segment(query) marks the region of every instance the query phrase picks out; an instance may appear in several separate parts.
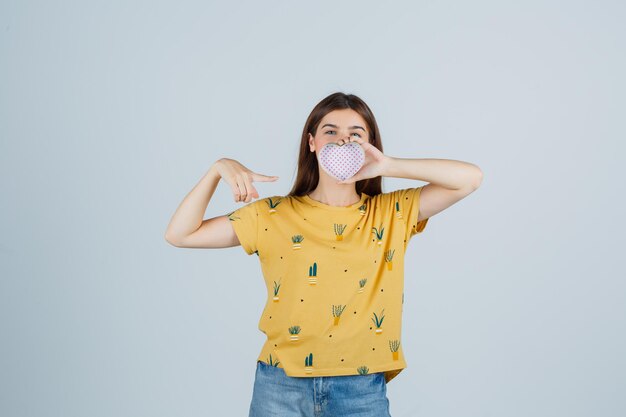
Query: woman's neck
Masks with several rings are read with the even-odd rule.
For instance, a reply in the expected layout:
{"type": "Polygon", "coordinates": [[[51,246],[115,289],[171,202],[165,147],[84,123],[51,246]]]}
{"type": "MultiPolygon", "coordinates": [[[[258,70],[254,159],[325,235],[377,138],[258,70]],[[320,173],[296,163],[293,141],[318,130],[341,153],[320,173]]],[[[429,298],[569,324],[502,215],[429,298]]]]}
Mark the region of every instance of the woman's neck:
{"type": "Polygon", "coordinates": [[[320,175],[320,179],[316,188],[307,194],[308,196],[314,200],[332,206],[343,207],[352,205],[359,201],[361,197],[356,191],[355,187],[355,183],[345,184],[337,184],[335,179],[327,175],[320,175]]]}

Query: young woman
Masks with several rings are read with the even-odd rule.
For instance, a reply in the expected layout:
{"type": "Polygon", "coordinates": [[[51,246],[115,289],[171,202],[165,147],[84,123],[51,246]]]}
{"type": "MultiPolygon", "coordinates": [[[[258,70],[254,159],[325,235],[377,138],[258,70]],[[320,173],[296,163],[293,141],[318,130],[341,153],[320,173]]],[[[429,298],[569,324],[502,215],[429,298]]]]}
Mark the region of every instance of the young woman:
{"type": "MultiPolygon", "coordinates": [[[[429,218],[464,198],[478,188],[482,180],[482,172],[476,165],[460,161],[436,159],[401,159],[384,154],[377,123],[369,107],[356,96],[335,92],[317,104],[306,121],[301,140],[296,181],[288,195],[260,198],[252,182],[276,181],[277,177],[256,173],[233,159],[220,158],[180,204],[167,229],[166,240],[174,246],[194,248],[221,248],[241,245],[247,254],[259,256],[269,297],[258,326],[268,337],[258,357],[250,413],[251,417],[280,416],[389,416],[389,403],[386,393],[386,384],[407,367],[401,342],[401,323],[403,302],[404,256],[409,240],[424,230],[429,218]],[[224,179],[233,192],[235,202],[249,203],[229,214],[201,220],[220,179],[224,179]],[[427,185],[382,193],[381,182],[383,176],[405,178],[426,181],[427,185]],[[336,179],[351,169],[358,172],[343,180],[336,179]]],[[[411,276],[419,275],[419,271],[411,271],[411,276]]]]}

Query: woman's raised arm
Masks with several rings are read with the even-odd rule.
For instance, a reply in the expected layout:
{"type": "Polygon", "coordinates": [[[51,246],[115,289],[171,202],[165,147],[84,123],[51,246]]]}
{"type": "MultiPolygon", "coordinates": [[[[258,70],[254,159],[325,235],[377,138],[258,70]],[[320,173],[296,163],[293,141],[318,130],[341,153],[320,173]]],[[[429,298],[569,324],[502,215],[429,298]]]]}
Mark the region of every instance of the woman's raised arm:
{"type": "Polygon", "coordinates": [[[258,192],[251,183],[255,181],[275,181],[278,176],[267,176],[253,172],[235,160],[227,158],[222,158],[213,164],[209,170],[196,186],[185,197],[174,214],[165,232],[165,241],[177,247],[200,248],[220,248],[236,246],[240,243],[227,216],[223,215],[203,220],[203,216],[219,182],[223,177],[232,189],[235,202],[241,201],[247,203],[254,198],[259,198],[258,192]]]}

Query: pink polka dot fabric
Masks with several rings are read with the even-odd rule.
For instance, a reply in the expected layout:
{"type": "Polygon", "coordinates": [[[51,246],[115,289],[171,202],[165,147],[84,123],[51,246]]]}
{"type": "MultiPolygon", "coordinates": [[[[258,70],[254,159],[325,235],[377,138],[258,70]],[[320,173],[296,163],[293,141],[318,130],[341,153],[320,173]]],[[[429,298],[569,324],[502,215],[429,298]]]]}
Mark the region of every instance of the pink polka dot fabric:
{"type": "Polygon", "coordinates": [[[342,180],[348,179],[358,172],[364,164],[365,156],[363,148],[357,143],[350,142],[343,145],[335,143],[329,143],[323,146],[319,153],[318,161],[321,167],[331,176],[337,179],[342,180]]]}

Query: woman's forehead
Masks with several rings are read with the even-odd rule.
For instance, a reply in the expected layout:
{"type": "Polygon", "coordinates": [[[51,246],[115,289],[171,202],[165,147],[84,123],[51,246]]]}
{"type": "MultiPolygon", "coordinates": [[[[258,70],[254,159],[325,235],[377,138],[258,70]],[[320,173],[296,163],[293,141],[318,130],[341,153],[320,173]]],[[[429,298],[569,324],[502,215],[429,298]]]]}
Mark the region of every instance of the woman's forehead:
{"type": "Polygon", "coordinates": [[[322,119],[320,123],[321,128],[327,125],[337,128],[337,127],[341,128],[345,127],[350,128],[361,128],[365,130],[367,129],[367,125],[362,117],[358,113],[351,109],[347,109],[343,110],[336,110],[329,113],[325,115],[322,119]]]}

